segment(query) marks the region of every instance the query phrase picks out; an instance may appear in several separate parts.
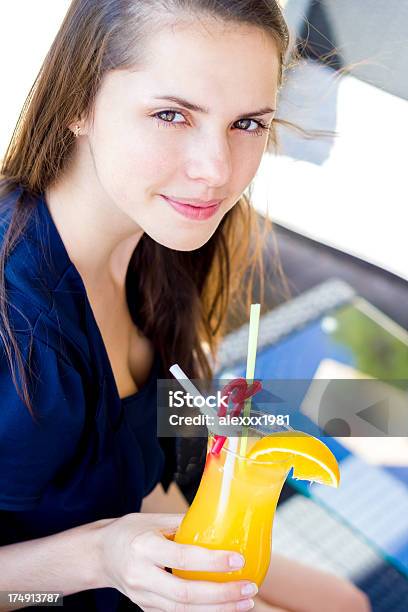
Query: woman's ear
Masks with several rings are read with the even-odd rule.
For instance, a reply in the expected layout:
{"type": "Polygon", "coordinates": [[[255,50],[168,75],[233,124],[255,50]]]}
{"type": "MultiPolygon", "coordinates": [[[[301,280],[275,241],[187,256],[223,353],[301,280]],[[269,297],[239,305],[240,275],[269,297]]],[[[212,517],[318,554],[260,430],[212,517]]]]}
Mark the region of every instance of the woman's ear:
{"type": "Polygon", "coordinates": [[[72,132],[77,139],[80,136],[85,135],[88,133],[87,129],[87,125],[84,119],[78,119],[78,120],[70,124],[68,127],[72,132]]]}

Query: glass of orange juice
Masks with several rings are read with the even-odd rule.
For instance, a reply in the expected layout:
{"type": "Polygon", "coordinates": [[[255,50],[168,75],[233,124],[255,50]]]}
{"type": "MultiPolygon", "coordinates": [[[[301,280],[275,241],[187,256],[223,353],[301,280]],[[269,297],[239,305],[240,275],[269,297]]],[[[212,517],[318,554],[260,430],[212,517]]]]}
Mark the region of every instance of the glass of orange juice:
{"type": "MultiPolygon", "coordinates": [[[[269,566],[271,551],[271,537],[275,510],[281,490],[292,465],[288,455],[284,455],[278,460],[254,460],[248,457],[248,453],[259,438],[267,433],[271,433],[271,429],[266,432],[249,428],[245,457],[240,452],[239,438],[227,438],[218,455],[210,453],[216,437],[210,432],[208,437],[206,461],[201,481],[193,502],[183,519],[174,538],[175,542],[199,545],[212,549],[232,550],[242,554],[246,561],[242,569],[229,572],[192,571],[173,569],[173,573],[183,578],[224,582],[230,580],[246,579],[255,582],[258,586],[262,583],[269,566]]],[[[251,417],[257,414],[252,410],[251,417]]],[[[278,428],[271,428],[276,432],[278,428]]]]}

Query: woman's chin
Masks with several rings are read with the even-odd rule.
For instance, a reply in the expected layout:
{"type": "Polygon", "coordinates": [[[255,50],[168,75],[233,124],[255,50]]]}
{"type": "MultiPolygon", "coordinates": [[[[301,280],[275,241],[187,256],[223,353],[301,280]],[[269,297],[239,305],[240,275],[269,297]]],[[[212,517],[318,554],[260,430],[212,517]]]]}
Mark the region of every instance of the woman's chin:
{"type": "Polygon", "coordinates": [[[212,232],[204,232],[200,235],[178,235],[175,233],[170,236],[160,236],[150,235],[156,242],[165,247],[177,251],[193,251],[202,247],[210,239],[216,228],[216,226],[212,232]]]}

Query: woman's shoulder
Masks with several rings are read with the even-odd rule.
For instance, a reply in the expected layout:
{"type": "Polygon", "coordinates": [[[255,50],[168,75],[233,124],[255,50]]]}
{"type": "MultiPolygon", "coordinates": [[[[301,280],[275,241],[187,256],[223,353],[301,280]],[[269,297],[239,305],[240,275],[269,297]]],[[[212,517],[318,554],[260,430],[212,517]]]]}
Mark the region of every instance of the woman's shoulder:
{"type": "Polygon", "coordinates": [[[49,296],[44,289],[50,291],[57,290],[72,265],[66,252],[53,231],[50,217],[42,195],[34,196],[28,196],[17,189],[1,199],[0,247],[2,250],[10,239],[10,232],[13,228],[13,234],[12,244],[7,244],[9,252],[5,264],[5,275],[7,283],[14,289],[29,290],[42,308],[50,308],[49,296]]]}
{"type": "Polygon", "coordinates": [[[83,288],[59,236],[52,224],[43,196],[24,198],[20,190],[16,190],[1,200],[0,246],[1,252],[5,248],[12,219],[15,229],[24,220],[23,228],[18,232],[17,239],[5,261],[4,281],[8,307],[8,314],[12,328],[18,334],[31,335],[57,350],[64,344],[75,350],[79,350],[88,358],[86,330],[84,328],[85,314],[85,300],[83,288]]]}

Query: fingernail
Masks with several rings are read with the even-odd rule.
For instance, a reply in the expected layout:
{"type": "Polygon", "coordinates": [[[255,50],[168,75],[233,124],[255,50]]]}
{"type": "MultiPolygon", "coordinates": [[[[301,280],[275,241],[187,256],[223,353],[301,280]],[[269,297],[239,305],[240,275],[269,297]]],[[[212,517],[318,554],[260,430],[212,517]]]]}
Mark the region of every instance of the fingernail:
{"type": "Polygon", "coordinates": [[[254,596],[258,592],[258,588],[256,584],[254,583],[249,583],[245,585],[244,585],[241,590],[241,594],[245,596],[245,595],[254,596]]]}
{"type": "Polygon", "coordinates": [[[230,567],[239,568],[243,567],[245,563],[245,560],[243,556],[238,554],[234,554],[229,556],[229,565],[230,567]]]}
{"type": "Polygon", "coordinates": [[[251,599],[247,600],[244,600],[237,602],[236,609],[240,611],[243,611],[252,609],[254,606],[254,601],[251,599]]]}

